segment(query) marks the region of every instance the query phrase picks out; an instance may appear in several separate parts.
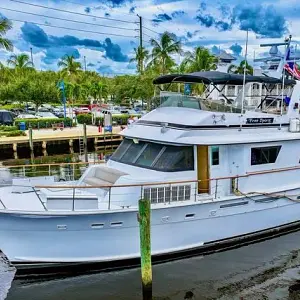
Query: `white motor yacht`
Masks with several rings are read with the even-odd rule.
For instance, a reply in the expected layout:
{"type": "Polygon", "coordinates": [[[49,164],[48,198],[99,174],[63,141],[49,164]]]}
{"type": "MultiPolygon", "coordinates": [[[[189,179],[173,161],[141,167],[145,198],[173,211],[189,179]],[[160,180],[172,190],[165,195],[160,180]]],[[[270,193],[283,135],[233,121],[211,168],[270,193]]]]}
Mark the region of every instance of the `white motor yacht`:
{"type": "MultiPolygon", "coordinates": [[[[283,89],[281,98],[276,98],[276,105],[282,113],[278,114],[268,113],[264,96],[256,109],[249,111],[242,107],[239,95],[229,110],[227,106],[225,112],[216,111],[202,99],[176,93],[162,94],[161,106],[145,115],[122,132],[124,140],[106,164],[90,166],[77,182],[55,182],[54,177],[24,179],[16,179],[0,188],[0,249],[19,270],[61,265],[90,264],[125,264],[139,259],[139,225],[137,219],[139,199],[143,198],[151,201],[151,234],[153,259],[157,259],[197,252],[206,252],[214,248],[226,247],[294,228],[300,225],[300,170],[298,148],[300,144],[300,123],[299,119],[300,81],[286,80],[287,89],[283,89]]],[[[205,85],[245,84],[256,82],[264,84],[280,84],[282,79],[265,77],[233,75],[217,72],[200,72],[186,75],[168,75],[157,78],[154,83],[158,85],[176,83],[201,83],[205,85]]]]}

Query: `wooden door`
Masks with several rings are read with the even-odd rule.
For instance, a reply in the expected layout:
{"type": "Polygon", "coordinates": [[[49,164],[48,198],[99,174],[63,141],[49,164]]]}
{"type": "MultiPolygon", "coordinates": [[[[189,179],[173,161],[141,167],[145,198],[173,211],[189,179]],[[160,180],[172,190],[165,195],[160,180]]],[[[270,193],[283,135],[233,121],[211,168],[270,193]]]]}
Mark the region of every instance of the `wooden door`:
{"type": "Polygon", "coordinates": [[[205,193],[209,193],[209,188],[210,184],[209,183],[209,159],[208,146],[197,146],[197,167],[198,181],[199,179],[198,186],[198,193],[201,194],[205,193]]]}

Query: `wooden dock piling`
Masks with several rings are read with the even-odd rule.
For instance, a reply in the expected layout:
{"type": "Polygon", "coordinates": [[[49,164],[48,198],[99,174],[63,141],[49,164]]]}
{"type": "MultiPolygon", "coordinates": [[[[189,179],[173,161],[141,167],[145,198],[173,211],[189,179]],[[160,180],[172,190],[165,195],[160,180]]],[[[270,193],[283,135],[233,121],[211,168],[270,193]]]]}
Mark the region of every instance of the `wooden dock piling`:
{"type": "Polygon", "coordinates": [[[85,122],[83,125],[83,136],[84,150],[85,162],[88,162],[88,156],[87,141],[87,130],[85,122]]]}
{"type": "Polygon", "coordinates": [[[152,273],[151,250],[151,208],[150,201],[142,198],[139,202],[139,213],[138,217],[140,230],[140,242],[141,264],[142,290],[143,290],[143,300],[152,300],[152,273]]]}
{"type": "Polygon", "coordinates": [[[33,152],[34,151],[33,140],[33,134],[31,126],[29,129],[29,143],[30,151],[33,152]]]}

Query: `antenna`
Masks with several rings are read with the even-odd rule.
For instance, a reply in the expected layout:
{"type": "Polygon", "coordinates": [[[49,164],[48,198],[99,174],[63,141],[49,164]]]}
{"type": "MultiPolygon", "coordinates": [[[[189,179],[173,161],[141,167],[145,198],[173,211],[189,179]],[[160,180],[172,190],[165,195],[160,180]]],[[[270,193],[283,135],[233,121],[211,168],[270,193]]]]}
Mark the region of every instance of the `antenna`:
{"type": "MultiPolygon", "coordinates": [[[[243,86],[242,102],[241,111],[241,115],[245,114],[244,113],[244,108],[245,92],[246,76],[247,59],[248,51],[248,43],[249,33],[249,29],[247,29],[246,43],[245,56],[244,65],[244,69],[243,86]]],[[[242,128],[242,121],[240,124],[240,131],[242,128]]]]}

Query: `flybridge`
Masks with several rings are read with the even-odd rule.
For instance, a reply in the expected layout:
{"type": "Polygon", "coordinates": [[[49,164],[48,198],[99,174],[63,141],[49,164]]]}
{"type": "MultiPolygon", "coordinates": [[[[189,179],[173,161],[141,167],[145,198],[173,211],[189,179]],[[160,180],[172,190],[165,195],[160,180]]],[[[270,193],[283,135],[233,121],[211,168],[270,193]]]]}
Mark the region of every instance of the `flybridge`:
{"type": "MultiPolygon", "coordinates": [[[[185,74],[173,74],[161,76],[155,79],[153,83],[158,86],[161,91],[160,96],[161,106],[195,108],[208,111],[226,112],[233,113],[243,113],[248,110],[259,112],[270,113],[271,108],[273,114],[286,114],[296,84],[296,80],[284,79],[284,87],[282,91],[282,79],[265,76],[259,76],[232,74],[215,71],[207,71],[205,72],[197,72],[185,74]],[[185,87],[194,84],[202,83],[205,88],[201,96],[197,96],[183,95],[179,93],[168,92],[173,83],[178,84],[184,84],[185,87]],[[234,99],[229,99],[228,92],[228,87],[239,87],[238,91],[234,99]],[[252,92],[257,86],[261,93],[254,95],[252,92]],[[160,88],[161,83],[165,85],[167,93],[160,88]],[[215,97],[216,92],[224,98],[222,99],[215,97]],[[255,98],[256,104],[252,101],[251,97],[255,98]],[[248,105],[249,102],[254,104],[248,105]],[[265,90],[265,93],[261,92],[265,90]]],[[[256,124],[270,124],[270,121],[261,121],[256,124]]],[[[254,124],[248,122],[246,124],[254,124]]],[[[188,93],[190,95],[190,88],[188,93]]]]}

